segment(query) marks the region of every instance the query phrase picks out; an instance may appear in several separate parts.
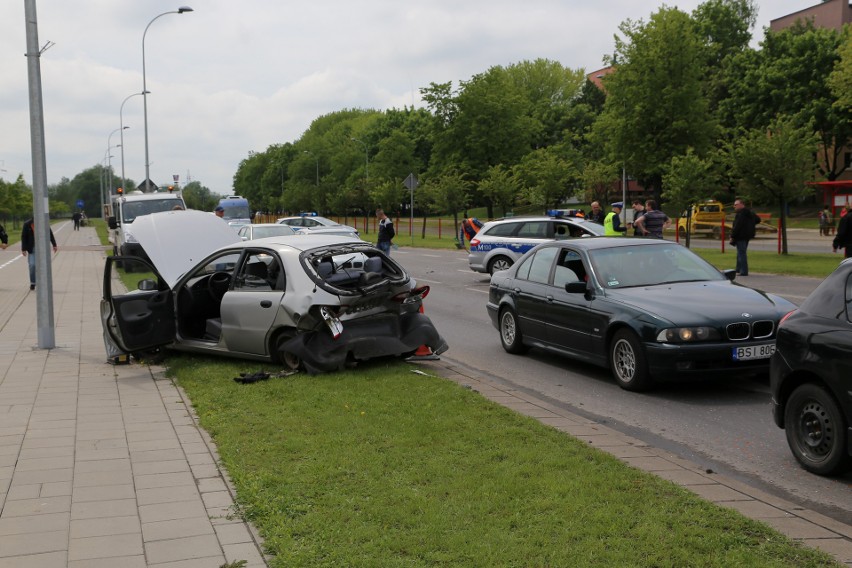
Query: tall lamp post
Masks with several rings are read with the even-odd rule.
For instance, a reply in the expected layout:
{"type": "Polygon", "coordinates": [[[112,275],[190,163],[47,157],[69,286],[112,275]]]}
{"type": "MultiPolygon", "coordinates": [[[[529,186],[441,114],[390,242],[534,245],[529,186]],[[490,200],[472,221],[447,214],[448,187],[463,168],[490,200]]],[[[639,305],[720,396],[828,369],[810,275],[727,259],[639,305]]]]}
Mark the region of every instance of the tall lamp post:
{"type": "Polygon", "coordinates": [[[143,97],[144,127],[145,161],[145,181],[143,182],[146,190],[150,188],[150,181],[148,131],[147,106],[147,95],[148,93],[146,79],[145,50],[145,39],[148,29],[154,21],[163,16],[169,14],[180,14],[193,11],[192,7],[182,6],[178,10],[165,12],[158,15],[151,20],[147,25],[143,33],[142,44],[143,91],[142,92],[143,97]]]}
{"type": "MultiPolygon", "coordinates": [[[[108,196],[112,196],[112,179],[111,160],[109,160],[108,165],[108,196]]],[[[118,129],[113,130],[108,137],[108,151],[113,147],[111,144],[111,136],[117,132],[122,132],[123,135],[123,130],[129,128],[129,126],[123,126],[118,129]]],[[[121,147],[123,153],[123,144],[119,144],[114,147],[121,147]]]]}
{"type": "Polygon", "coordinates": [[[318,188],[319,182],[319,164],[318,157],[310,151],[304,149],[303,153],[311,155],[315,157],[316,163],[316,179],[315,184],[318,188]]]}
{"type": "MultiPolygon", "coordinates": [[[[108,146],[105,152],[105,156],[101,162],[102,167],[102,171],[100,176],[101,196],[101,218],[106,220],[106,212],[104,206],[106,203],[105,189],[106,183],[105,177],[106,177],[104,169],[105,168],[104,164],[108,161],[108,157],[111,147],[108,146]]],[[[110,154],[109,158],[113,157],[110,154]]]]}
{"type": "Polygon", "coordinates": [[[148,91],[143,92],[134,93],[126,97],[120,106],[120,126],[121,130],[120,135],[121,157],[121,187],[124,187],[125,183],[125,165],[124,154],[123,131],[125,128],[123,124],[123,108],[125,103],[132,97],[142,95],[148,91]]]}

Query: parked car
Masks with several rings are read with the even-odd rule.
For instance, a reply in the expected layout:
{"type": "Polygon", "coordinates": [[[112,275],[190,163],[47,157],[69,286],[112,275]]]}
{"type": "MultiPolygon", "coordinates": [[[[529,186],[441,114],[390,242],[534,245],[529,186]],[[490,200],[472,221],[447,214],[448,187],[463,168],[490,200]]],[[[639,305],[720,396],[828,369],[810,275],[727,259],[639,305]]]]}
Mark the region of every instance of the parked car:
{"type": "Polygon", "coordinates": [[[136,220],[134,227],[152,262],[145,267],[154,276],[139,281],[136,290],[118,289],[117,257],[108,257],[105,266],[101,311],[107,355],[144,353],[161,347],[280,363],[289,368],[303,368],[312,373],[340,369],[346,364],[384,356],[408,356],[427,345],[436,356],[448,348],[444,340],[421,308],[430,288],[417,285],[402,266],[365,241],[334,235],[287,236],[243,241],[217,217],[202,212],[186,211],[183,215],[153,214],[136,220]],[[205,243],[227,243],[219,248],[205,243]],[[199,238],[186,239],[188,233],[199,238]]]}
{"type": "MultiPolygon", "coordinates": [[[[350,227],[343,225],[337,226],[328,226],[306,227],[292,227],[298,234],[326,234],[346,236],[360,239],[359,233],[350,227]]],[[[278,225],[282,227],[286,225],[278,225]]]]}
{"type": "Polygon", "coordinates": [[[800,307],[783,318],[779,326],[775,353],[771,359],[770,378],[773,417],[776,424],[785,430],[787,441],[794,456],[807,471],[822,475],[842,474],[852,466],[852,259],[846,259],[805,300],[800,307]]]}
{"type": "Polygon", "coordinates": [[[524,254],[539,244],[550,241],[604,235],[604,229],[602,225],[577,217],[538,216],[540,217],[522,217],[501,219],[485,223],[470,242],[469,263],[471,270],[492,274],[510,267],[524,254]]]}
{"type": "Polygon", "coordinates": [[[237,232],[243,241],[277,236],[290,236],[298,234],[297,230],[290,226],[274,223],[266,224],[249,224],[241,226],[237,232]]]}
{"type": "Polygon", "coordinates": [[[280,218],[275,221],[278,223],[298,227],[314,228],[323,227],[333,227],[337,229],[344,229],[359,234],[356,228],[346,225],[341,224],[325,217],[308,214],[304,215],[280,218]]]}
{"type": "Polygon", "coordinates": [[[498,329],[503,348],[509,353],[521,353],[533,346],[609,368],[619,387],[634,391],[649,389],[655,381],[766,373],[775,347],[776,326],[781,317],[796,306],[784,299],[734,283],[734,270],[721,272],[680,244],[662,240],[602,237],[544,243],[522,257],[514,266],[491,277],[487,309],[493,325],[498,329]]]}

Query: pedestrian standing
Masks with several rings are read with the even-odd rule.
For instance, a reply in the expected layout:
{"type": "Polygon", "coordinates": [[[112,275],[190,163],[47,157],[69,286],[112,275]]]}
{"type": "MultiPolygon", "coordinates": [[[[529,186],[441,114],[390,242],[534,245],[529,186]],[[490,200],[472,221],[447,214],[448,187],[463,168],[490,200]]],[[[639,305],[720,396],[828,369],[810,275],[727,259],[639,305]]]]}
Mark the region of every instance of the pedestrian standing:
{"type": "Polygon", "coordinates": [[[620,222],[620,215],[623,208],[623,202],[616,202],[611,204],[612,211],[606,215],[604,222],[604,232],[605,236],[619,236],[627,230],[626,226],[622,226],[620,222]]]}
{"type": "Polygon", "coordinates": [[[842,216],[838,225],[835,237],[832,244],[834,253],[840,248],[845,248],[845,258],[849,258],[852,257],[852,226],[849,225],[852,223],[852,215],[847,214],[842,216]]]}
{"type": "Polygon", "coordinates": [[[80,211],[76,211],[72,216],[73,224],[73,228],[76,232],[80,230],[80,226],[82,215],[80,211]]]}
{"type": "Polygon", "coordinates": [[[820,236],[827,236],[829,233],[828,228],[827,207],[825,209],[820,211],[818,216],[819,232],[820,236]]]}
{"type": "Polygon", "coordinates": [[[736,273],[741,276],[748,276],[748,270],[747,249],[749,241],[755,237],[755,230],[756,226],[759,222],[759,217],[749,208],[745,204],[741,198],[737,198],[734,203],[736,213],[732,227],[730,244],[736,247],[737,252],[736,259],[736,273]]]}
{"type": "Polygon", "coordinates": [[[659,209],[656,200],[647,200],[645,203],[645,214],[635,221],[635,225],[639,230],[641,235],[662,239],[664,229],[671,225],[671,219],[663,212],[659,209]]]}
{"type": "MultiPolygon", "coordinates": [[[[27,258],[28,262],[29,272],[30,290],[34,290],[36,285],[36,270],[35,247],[35,238],[34,219],[30,218],[24,223],[21,236],[22,255],[27,258]]],[[[52,244],[53,252],[57,253],[57,244],[54,235],[50,229],[50,240],[52,244]]]]}
{"type": "Polygon", "coordinates": [[[599,224],[603,225],[605,218],[605,214],[601,208],[600,203],[594,200],[591,204],[591,211],[586,217],[587,220],[595,222],[599,224]]]}
{"type": "Polygon", "coordinates": [[[4,251],[8,246],[8,235],[5,229],[1,224],[0,227],[0,246],[4,251]]]}
{"type": "Polygon", "coordinates": [[[633,215],[633,221],[630,223],[628,223],[628,227],[632,227],[633,231],[633,236],[642,236],[642,234],[639,227],[636,226],[636,222],[641,216],[645,214],[645,208],[643,202],[637,199],[632,201],[633,215]]]}
{"type": "Polygon", "coordinates": [[[380,207],[376,211],[376,216],[379,222],[378,227],[377,247],[387,255],[389,255],[392,241],[395,233],[392,221],[391,221],[380,207]]]}

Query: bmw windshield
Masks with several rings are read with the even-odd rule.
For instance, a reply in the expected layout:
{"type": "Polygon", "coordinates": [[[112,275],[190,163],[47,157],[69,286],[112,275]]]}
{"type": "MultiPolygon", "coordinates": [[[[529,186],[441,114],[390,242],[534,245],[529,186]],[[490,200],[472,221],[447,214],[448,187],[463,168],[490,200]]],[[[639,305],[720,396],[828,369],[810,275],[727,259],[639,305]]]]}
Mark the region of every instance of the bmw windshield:
{"type": "Polygon", "coordinates": [[[725,280],[724,276],[714,267],[681,245],[672,243],[671,245],[639,245],[597,249],[589,251],[590,261],[600,284],[606,288],[618,288],[659,285],[680,282],[714,281],[725,280]]]}

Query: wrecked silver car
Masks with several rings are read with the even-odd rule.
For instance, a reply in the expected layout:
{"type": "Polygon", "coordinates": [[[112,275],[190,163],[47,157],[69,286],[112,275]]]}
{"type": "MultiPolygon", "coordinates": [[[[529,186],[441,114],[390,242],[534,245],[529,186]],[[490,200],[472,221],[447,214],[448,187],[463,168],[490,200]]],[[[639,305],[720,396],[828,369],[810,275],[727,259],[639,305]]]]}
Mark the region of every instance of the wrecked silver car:
{"type": "MultiPolygon", "coordinates": [[[[448,347],[421,307],[430,288],[417,285],[404,268],[368,242],[337,235],[295,235],[243,241],[218,218],[205,213],[186,211],[148,215],[135,230],[152,263],[143,267],[149,274],[134,274],[136,289],[124,293],[122,257],[108,257],[105,266],[101,312],[107,353],[139,354],[161,347],[272,362],[314,373],[339,369],[351,363],[384,356],[409,356],[425,345],[437,356],[448,347]],[[196,241],[211,242],[221,239],[231,243],[199,255],[196,241]]],[[[137,259],[137,273],[143,268],[137,259]]]]}

